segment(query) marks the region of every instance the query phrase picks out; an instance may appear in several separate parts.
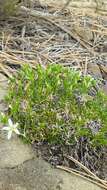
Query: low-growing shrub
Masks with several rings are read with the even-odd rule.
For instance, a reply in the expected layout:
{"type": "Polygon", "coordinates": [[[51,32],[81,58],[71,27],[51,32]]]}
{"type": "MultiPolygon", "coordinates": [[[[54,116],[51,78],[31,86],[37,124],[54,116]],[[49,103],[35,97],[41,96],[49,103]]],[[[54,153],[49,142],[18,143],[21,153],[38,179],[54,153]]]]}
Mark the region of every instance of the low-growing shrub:
{"type": "Polygon", "coordinates": [[[9,108],[7,115],[7,118],[11,118],[14,122],[18,122],[21,132],[25,134],[28,141],[32,142],[37,141],[35,142],[43,141],[51,143],[57,143],[72,144],[81,137],[87,138],[90,143],[97,145],[107,144],[107,98],[100,90],[96,89],[96,82],[90,75],[84,76],[78,71],[58,65],[47,65],[45,68],[39,65],[34,69],[27,65],[25,65],[17,74],[17,76],[11,79],[9,85],[9,89],[8,96],[5,98],[9,108]]]}

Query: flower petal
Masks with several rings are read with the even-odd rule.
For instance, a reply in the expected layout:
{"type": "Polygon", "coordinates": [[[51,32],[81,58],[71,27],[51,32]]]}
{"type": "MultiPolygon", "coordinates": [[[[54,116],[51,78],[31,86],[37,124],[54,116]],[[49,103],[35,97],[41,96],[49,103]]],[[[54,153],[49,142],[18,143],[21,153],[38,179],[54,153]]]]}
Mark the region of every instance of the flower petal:
{"type": "Polygon", "coordinates": [[[17,128],[19,124],[17,123],[12,126],[15,128],[17,128]]]}
{"type": "Polygon", "coordinates": [[[7,136],[8,140],[10,140],[12,135],[12,131],[9,131],[8,134],[8,138],[7,136]]]}
{"type": "Polygon", "coordinates": [[[9,127],[3,127],[2,130],[6,130],[9,131],[10,130],[9,127]]]}
{"type": "Polygon", "coordinates": [[[14,132],[19,135],[20,135],[20,133],[18,129],[15,129],[14,132]]]}
{"type": "Polygon", "coordinates": [[[11,119],[8,119],[8,121],[9,127],[13,127],[13,123],[11,119]]]}

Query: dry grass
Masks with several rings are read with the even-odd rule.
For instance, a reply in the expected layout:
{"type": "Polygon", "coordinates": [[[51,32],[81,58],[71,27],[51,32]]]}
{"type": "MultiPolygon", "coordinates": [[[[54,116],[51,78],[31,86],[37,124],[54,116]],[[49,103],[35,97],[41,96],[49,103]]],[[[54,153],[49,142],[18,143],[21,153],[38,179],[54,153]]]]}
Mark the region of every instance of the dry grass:
{"type": "Polygon", "coordinates": [[[98,63],[99,58],[103,63],[105,60],[106,52],[101,50],[101,45],[103,50],[105,48],[103,43],[107,38],[106,17],[98,17],[96,14],[91,16],[81,14],[80,12],[70,11],[66,9],[61,12],[57,5],[54,7],[44,7],[39,4],[34,6],[33,10],[26,7],[22,7],[18,17],[12,17],[5,21],[1,21],[0,24],[1,31],[0,36],[0,44],[1,48],[0,53],[0,68],[8,75],[13,74],[15,68],[9,65],[17,66],[28,63],[34,66],[39,63],[44,65],[48,63],[53,63],[57,64],[60,63],[66,66],[74,67],[83,71],[87,72],[86,65],[90,63],[98,63]]]}

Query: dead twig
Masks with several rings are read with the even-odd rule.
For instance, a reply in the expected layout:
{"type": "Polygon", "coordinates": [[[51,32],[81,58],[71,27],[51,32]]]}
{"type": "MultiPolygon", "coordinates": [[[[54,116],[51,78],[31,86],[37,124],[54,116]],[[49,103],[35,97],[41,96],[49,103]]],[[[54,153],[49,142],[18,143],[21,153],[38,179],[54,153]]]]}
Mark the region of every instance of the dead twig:
{"type": "Polygon", "coordinates": [[[95,184],[102,188],[107,189],[107,185],[105,184],[100,183],[99,181],[97,182],[95,178],[91,179],[88,177],[86,177],[82,175],[81,174],[74,171],[71,171],[73,170],[69,168],[64,166],[57,166],[57,169],[60,169],[68,172],[73,174],[86,180],[90,181],[90,182],[95,184]]]}
{"type": "Polygon", "coordinates": [[[76,164],[87,173],[91,176],[95,177],[93,178],[97,180],[107,187],[107,183],[106,185],[107,182],[103,181],[105,180],[102,180],[98,177],[85,166],[77,160],[71,156],[64,155],[66,158],[72,161],[76,164]]]}
{"type": "MultiPolygon", "coordinates": [[[[43,13],[30,9],[23,6],[20,7],[21,11],[25,11],[25,12],[29,13],[30,16],[42,18],[42,19],[46,20],[54,25],[66,33],[70,36],[77,41],[91,53],[95,55],[96,54],[91,48],[89,45],[89,43],[83,39],[82,39],[76,34],[63,27],[57,23],[53,20],[52,19],[56,17],[55,15],[43,13]]],[[[75,33],[75,30],[74,31],[75,33]]]]}
{"type": "Polygon", "coordinates": [[[27,8],[28,7],[22,6],[20,8],[21,13],[22,12],[24,12],[30,15],[30,16],[39,17],[39,18],[41,17],[44,18],[42,17],[48,18],[52,18],[50,17],[54,18],[58,16],[56,15],[55,15],[47,13],[43,13],[39,11],[27,8]]]}

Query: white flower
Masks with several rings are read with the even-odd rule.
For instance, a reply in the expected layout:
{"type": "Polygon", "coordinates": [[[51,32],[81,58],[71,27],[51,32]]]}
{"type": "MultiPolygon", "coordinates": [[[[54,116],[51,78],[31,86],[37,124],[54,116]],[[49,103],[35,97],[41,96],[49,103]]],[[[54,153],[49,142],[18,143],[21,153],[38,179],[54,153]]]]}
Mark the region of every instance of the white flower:
{"type": "Polygon", "coordinates": [[[3,127],[2,131],[3,130],[9,131],[8,132],[8,137],[7,135],[8,141],[11,137],[13,132],[17,134],[18,135],[20,135],[20,133],[18,129],[17,130],[18,124],[19,123],[13,124],[13,123],[11,119],[8,119],[8,126],[3,127]]]}

